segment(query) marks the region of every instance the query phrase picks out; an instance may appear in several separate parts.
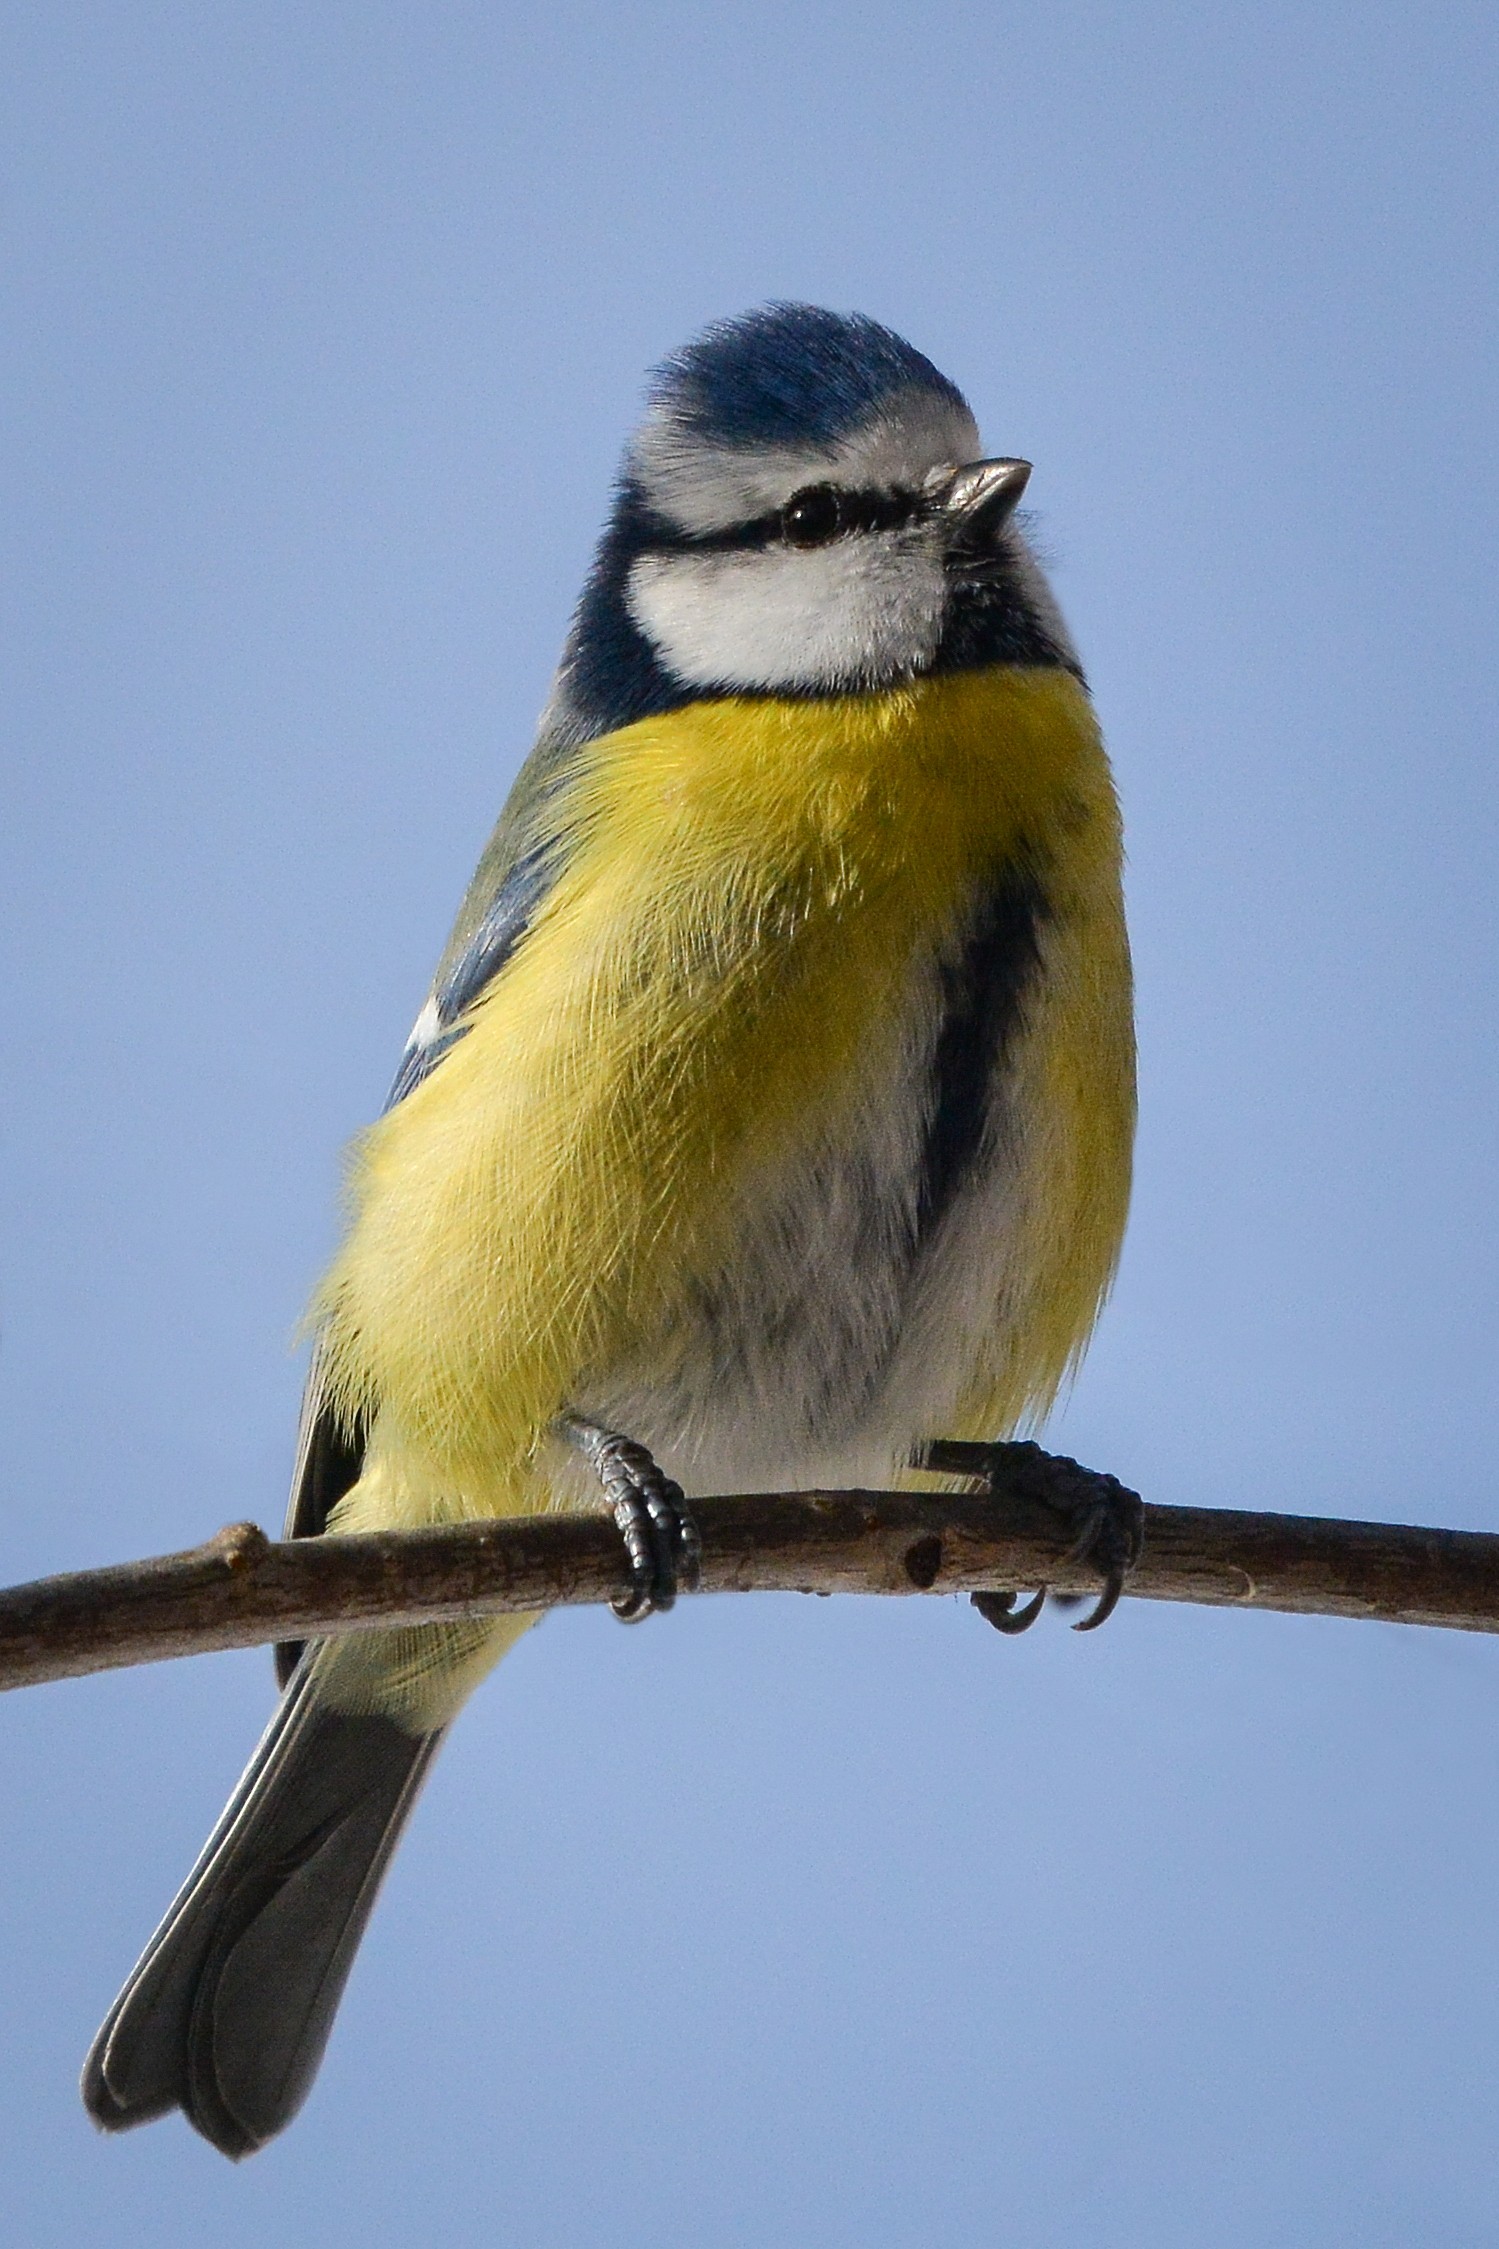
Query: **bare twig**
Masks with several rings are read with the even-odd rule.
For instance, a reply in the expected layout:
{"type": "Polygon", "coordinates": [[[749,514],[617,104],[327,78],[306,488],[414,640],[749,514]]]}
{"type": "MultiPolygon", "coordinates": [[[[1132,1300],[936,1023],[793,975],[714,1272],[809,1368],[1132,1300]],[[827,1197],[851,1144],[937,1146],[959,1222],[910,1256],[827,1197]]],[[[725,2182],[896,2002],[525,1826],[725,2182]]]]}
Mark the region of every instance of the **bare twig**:
{"type": "MultiPolygon", "coordinates": [[[[438,1529],[273,1543],[252,1524],[232,1525],[198,1549],[0,1591],[0,1687],[7,1688],[192,1653],[385,1626],[608,1600],[630,1589],[621,1541],[607,1516],[553,1515],[476,1522],[438,1529]]],[[[1060,1593],[1097,1591],[1097,1572],[1067,1557],[1069,1535],[1044,1503],[1048,1491],[1072,1504],[1098,1478],[1031,1445],[1004,1447],[994,1490],[977,1494],[861,1491],[720,1497],[693,1503],[703,1542],[702,1590],[943,1594],[1047,1583],[1060,1593]]],[[[1146,1506],[1144,1553],[1126,1588],[1134,1597],[1499,1631],[1499,1536],[1278,1514],[1146,1506]]]]}

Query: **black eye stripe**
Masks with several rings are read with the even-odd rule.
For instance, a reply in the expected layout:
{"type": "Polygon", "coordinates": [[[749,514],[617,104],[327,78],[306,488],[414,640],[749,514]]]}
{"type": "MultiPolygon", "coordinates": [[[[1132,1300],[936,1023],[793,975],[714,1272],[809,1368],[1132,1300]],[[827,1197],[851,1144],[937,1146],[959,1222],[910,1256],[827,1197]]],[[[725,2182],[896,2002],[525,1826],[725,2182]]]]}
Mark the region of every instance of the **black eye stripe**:
{"type": "Polygon", "coordinates": [[[792,496],[784,506],[751,521],[721,531],[692,535],[664,525],[651,541],[652,547],[686,553],[758,550],[784,545],[812,548],[849,534],[900,528],[922,517],[928,506],[922,495],[911,490],[851,489],[824,485],[807,487],[792,496]],[[799,540],[788,532],[787,517],[793,509],[826,491],[836,499],[836,529],[799,540]]]}

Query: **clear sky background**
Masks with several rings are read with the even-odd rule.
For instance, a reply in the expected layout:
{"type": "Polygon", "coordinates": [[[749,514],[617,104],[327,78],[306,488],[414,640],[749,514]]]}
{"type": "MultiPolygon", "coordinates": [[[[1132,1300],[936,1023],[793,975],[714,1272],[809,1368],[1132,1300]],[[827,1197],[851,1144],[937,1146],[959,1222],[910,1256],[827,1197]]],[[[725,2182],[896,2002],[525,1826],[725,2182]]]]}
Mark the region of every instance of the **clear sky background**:
{"type": "MultiPolygon", "coordinates": [[[[0,813],[7,1060],[0,1251],[0,1574],[11,1579],[189,1544],[230,1518],[280,1519],[300,1383],[292,1330],[333,1236],[340,1144],[378,1105],[454,905],[533,726],[648,365],[709,318],[778,295],[865,310],[901,328],[969,392],[991,448],[1034,460],[1032,498],[1116,757],[1127,813],[1143,1054],[1139,1185],[1118,1293],[1056,1438],[1156,1498],[1496,1527],[1496,1210],[1495,17],[1479,0],[740,4],[341,0],[40,4],[11,10],[0,79],[8,738],[0,813]]],[[[92,2030],[216,1814],[269,1708],[268,1659],[256,1651],[29,1691],[0,1708],[0,2177],[16,2244],[628,2245],[1242,2249],[1499,2243],[1499,1642],[1411,1630],[1131,1604],[1091,1640],[1050,1623],[1011,1646],[957,1602],[704,1601],[636,1634],[583,1611],[546,1622],[480,1694],[439,1766],[375,1917],[318,2087],[287,2138],[235,2171],[175,2121],[98,2140],[73,2089],[92,2030]],[[626,1744],[655,1739],[644,1788],[626,1744]]]]}

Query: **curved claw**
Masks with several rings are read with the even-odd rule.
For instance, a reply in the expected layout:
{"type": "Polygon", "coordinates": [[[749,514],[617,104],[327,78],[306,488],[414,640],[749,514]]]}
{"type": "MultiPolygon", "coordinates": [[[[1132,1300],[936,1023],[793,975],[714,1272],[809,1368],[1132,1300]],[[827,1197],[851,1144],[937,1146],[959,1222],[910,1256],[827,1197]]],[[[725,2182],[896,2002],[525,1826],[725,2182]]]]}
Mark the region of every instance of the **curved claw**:
{"type": "Polygon", "coordinates": [[[1041,1588],[1022,1609],[1015,1609],[1017,1595],[1012,1591],[997,1592],[975,1591],[970,1596],[971,1605],[996,1629],[1008,1636],[1015,1636],[1029,1629],[1040,1615],[1047,1597],[1046,1588],[1041,1588]]]}
{"type": "Polygon", "coordinates": [[[1103,1588],[1089,1614],[1071,1628],[1076,1631],[1093,1631],[1109,1619],[1121,1598],[1128,1573],[1139,1559],[1143,1543],[1139,1504],[1134,1495],[1117,1490],[1110,1496],[1112,1504],[1101,1501],[1092,1510],[1067,1557],[1068,1561],[1090,1559],[1103,1571],[1103,1588]]]}
{"type": "Polygon", "coordinates": [[[1108,1571],[1103,1589],[1090,1613],[1071,1627],[1075,1632],[1092,1631],[1102,1625],[1112,1614],[1123,1592],[1127,1565],[1116,1563],[1108,1571]]]}

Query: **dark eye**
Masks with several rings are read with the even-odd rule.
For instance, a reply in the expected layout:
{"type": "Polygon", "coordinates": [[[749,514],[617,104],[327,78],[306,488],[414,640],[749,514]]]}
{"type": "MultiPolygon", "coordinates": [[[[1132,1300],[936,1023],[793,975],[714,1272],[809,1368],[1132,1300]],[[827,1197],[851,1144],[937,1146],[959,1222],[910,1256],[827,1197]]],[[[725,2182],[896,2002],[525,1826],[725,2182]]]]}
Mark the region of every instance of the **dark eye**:
{"type": "Polygon", "coordinates": [[[799,548],[813,548],[829,542],[838,536],[843,527],[840,497],[833,485],[821,484],[806,488],[794,495],[781,510],[780,525],[782,535],[787,544],[799,548]]]}

